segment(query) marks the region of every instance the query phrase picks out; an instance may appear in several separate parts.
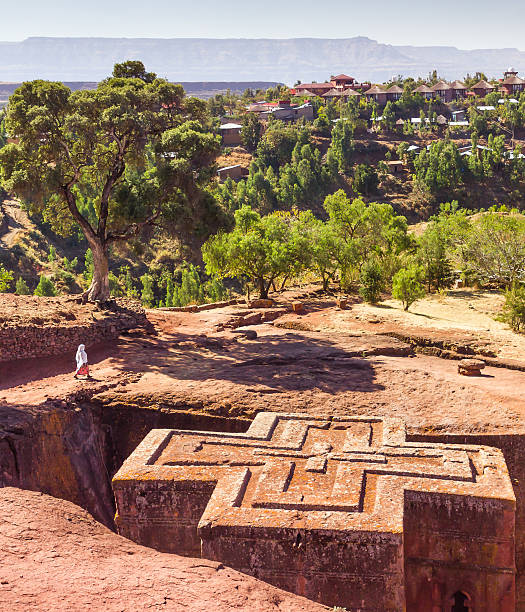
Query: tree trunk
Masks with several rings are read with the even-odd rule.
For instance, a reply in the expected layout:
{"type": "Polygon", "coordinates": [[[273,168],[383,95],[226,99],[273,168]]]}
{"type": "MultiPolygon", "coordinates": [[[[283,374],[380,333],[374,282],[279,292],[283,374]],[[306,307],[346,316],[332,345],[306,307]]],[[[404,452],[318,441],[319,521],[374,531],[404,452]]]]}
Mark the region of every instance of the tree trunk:
{"type": "Polygon", "coordinates": [[[92,282],[86,294],[88,301],[104,301],[108,300],[110,296],[109,285],[109,274],[108,251],[107,244],[101,240],[96,242],[90,241],[90,247],[92,251],[94,268],[92,282]]]}
{"type": "Polygon", "coordinates": [[[258,279],[259,298],[262,299],[267,299],[268,297],[269,285],[267,287],[266,285],[263,278],[258,279]]]}

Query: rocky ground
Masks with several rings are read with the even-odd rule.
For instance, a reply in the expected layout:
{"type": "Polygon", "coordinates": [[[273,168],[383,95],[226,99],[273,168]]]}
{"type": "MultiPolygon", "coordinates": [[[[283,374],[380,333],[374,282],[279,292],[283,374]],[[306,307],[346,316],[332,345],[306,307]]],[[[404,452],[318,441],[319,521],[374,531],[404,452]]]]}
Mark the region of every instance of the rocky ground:
{"type": "MultiPolygon", "coordinates": [[[[501,305],[499,296],[462,291],[420,301],[406,314],[391,300],[373,308],[350,298],[347,310],[336,308],[334,296],[321,295],[312,288],[285,293],[272,308],[259,309],[240,304],[200,312],[148,311],[153,328],[128,331],[117,340],[92,346],[86,337],[93,381],[73,380],[75,345],[60,356],[0,363],[0,482],[51,493],[89,507],[91,495],[107,496],[104,503],[90,506],[103,522],[111,524],[110,471],[99,442],[118,418],[126,439],[111,450],[114,463],[130,452],[149,427],[174,426],[170,419],[181,413],[201,420],[187,426],[200,429],[207,418],[238,423],[264,410],[333,415],[358,414],[404,417],[411,435],[443,434],[505,436],[512,451],[514,443],[508,436],[524,434],[525,342],[493,318],[501,305]],[[489,364],[480,377],[459,376],[457,360],[465,355],[480,356],[489,364]],[[133,434],[128,427],[139,411],[162,416],[163,421],[147,419],[133,434]],[[79,483],[84,474],[99,471],[104,477],[79,483]],[[291,302],[301,299],[304,312],[292,313],[291,302]]],[[[185,609],[316,609],[271,588],[202,560],[189,560],[144,550],[113,535],[67,501],[5,488],[0,494],[0,540],[4,562],[0,562],[0,601],[18,609],[74,609],[72,594],[77,588],[80,608],[89,600],[108,610],[155,608],[179,609],[180,602],[189,602],[185,609]],[[132,606],[123,605],[119,597],[129,588],[132,606]]],[[[47,302],[38,311],[43,316],[47,302]]]]}
{"type": "Polygon", "coordinates": [[[120,337],[119,342],[92,347],[88,350],[94,381],[83,382],[72,379],[74,347],[61,357],[4,364],[0,387],[0,403],[40,406],[45,400],[89,389],[103,405],[154,406],[230,416],[252,417],[259,410],[291,410],[330,414],[361,413],[404,416],[410,428],[424,422],[428,428],[446,428],[451,431],[495,431],[521,428],[525,372],[509,368],[525,367],[524,340],[477,310],[469,326],[470,302],[477,304],[483,299],[474,293],[463,306],[464,317],[447,318],[460,307],[453,295],[443,306],[434,299],[414,306],[411,314],[390,303],[377,307],[351,303],[346,311],[338,309],[331,297],[303,299],[305,314],[291,313],[287,306],[296,295],[291,294],[271,309],[251,309],[240,305],[196,313],[151,311],[148,316],[156,331],[149,335],[139,332],[120,337]],[[427,352],[458,358],[467,354],[482,355],[489,363],[482,377],[466,378],[457,373],[457,361],[419,353],[420,343],[427,352]],[[254,330],[255,339],[245,338],[241,330],[254,330]]]}
{"type": "Polygon", "coordinates": [[[48,612],[70,610],[101,610],[115,612],[137,610],[210,611],[245,610],[293,612],[326,610],[323,606],[273,587],[215,562],[160,553],[133,543],[117,535],[98,523],[85,511],[69,502],[35,492],[9,488],[0,489],[0,608],[20,611],[39,610],[48,612]]]}
{"type": "MultiPolygon", "coordinates": [[[[95,304],[89,303],[84,305],[80,303],[79,296],[61,297],[50,297],[20,296],[13,294],[0,294],[0,326],[4,327],[17,328],[30,325],[46,327],[56,325],[88,325],[104,315],[95,304]]],[[[45,334],[41,341],[45,343],[45,334]]]]}

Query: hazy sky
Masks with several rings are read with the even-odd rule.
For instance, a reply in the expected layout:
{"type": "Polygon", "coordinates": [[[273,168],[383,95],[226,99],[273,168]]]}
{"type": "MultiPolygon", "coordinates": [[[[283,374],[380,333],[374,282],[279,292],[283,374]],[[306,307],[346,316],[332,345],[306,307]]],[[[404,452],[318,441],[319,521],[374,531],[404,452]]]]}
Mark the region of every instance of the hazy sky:
{"type": "Polygon", "coordinates": [[[339,38],[366,36],[384,43],[423,45],[453,45],[464,49],[514,47],[525,50],[525,0],[272,0],[80,0],[13,0],[1,3],[2,40],[18,41],[30,36],[54,36],[154,37],[267,38],[312,37],[339,38]]]}

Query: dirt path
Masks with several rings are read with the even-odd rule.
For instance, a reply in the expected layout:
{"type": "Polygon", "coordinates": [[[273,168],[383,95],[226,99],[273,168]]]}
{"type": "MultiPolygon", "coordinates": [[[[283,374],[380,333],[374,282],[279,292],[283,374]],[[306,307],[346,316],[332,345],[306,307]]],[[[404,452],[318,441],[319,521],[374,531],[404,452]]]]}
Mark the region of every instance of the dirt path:
{"type": "Polygon", "coordinates": [[[0,237],[0,248],[11,248],[23,234],[30,230],[32,225],[27,213],[21,209],[20,203],[16,201],[4,201],[2,204],[2,208],[5,215],[7,228],[0,237]]]}

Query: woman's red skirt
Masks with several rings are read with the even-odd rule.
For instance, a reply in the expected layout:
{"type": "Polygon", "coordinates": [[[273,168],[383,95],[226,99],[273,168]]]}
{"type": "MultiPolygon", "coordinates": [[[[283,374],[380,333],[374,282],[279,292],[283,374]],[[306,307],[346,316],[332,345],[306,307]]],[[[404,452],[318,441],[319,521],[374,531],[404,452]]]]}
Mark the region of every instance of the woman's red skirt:
{"type": "Polygon", "coordinates": [[[89,376],[89,369],[88,364],[84,364],[80,366],[80,368],[76,371],[76,375],[85,375],[89,376]]]}

